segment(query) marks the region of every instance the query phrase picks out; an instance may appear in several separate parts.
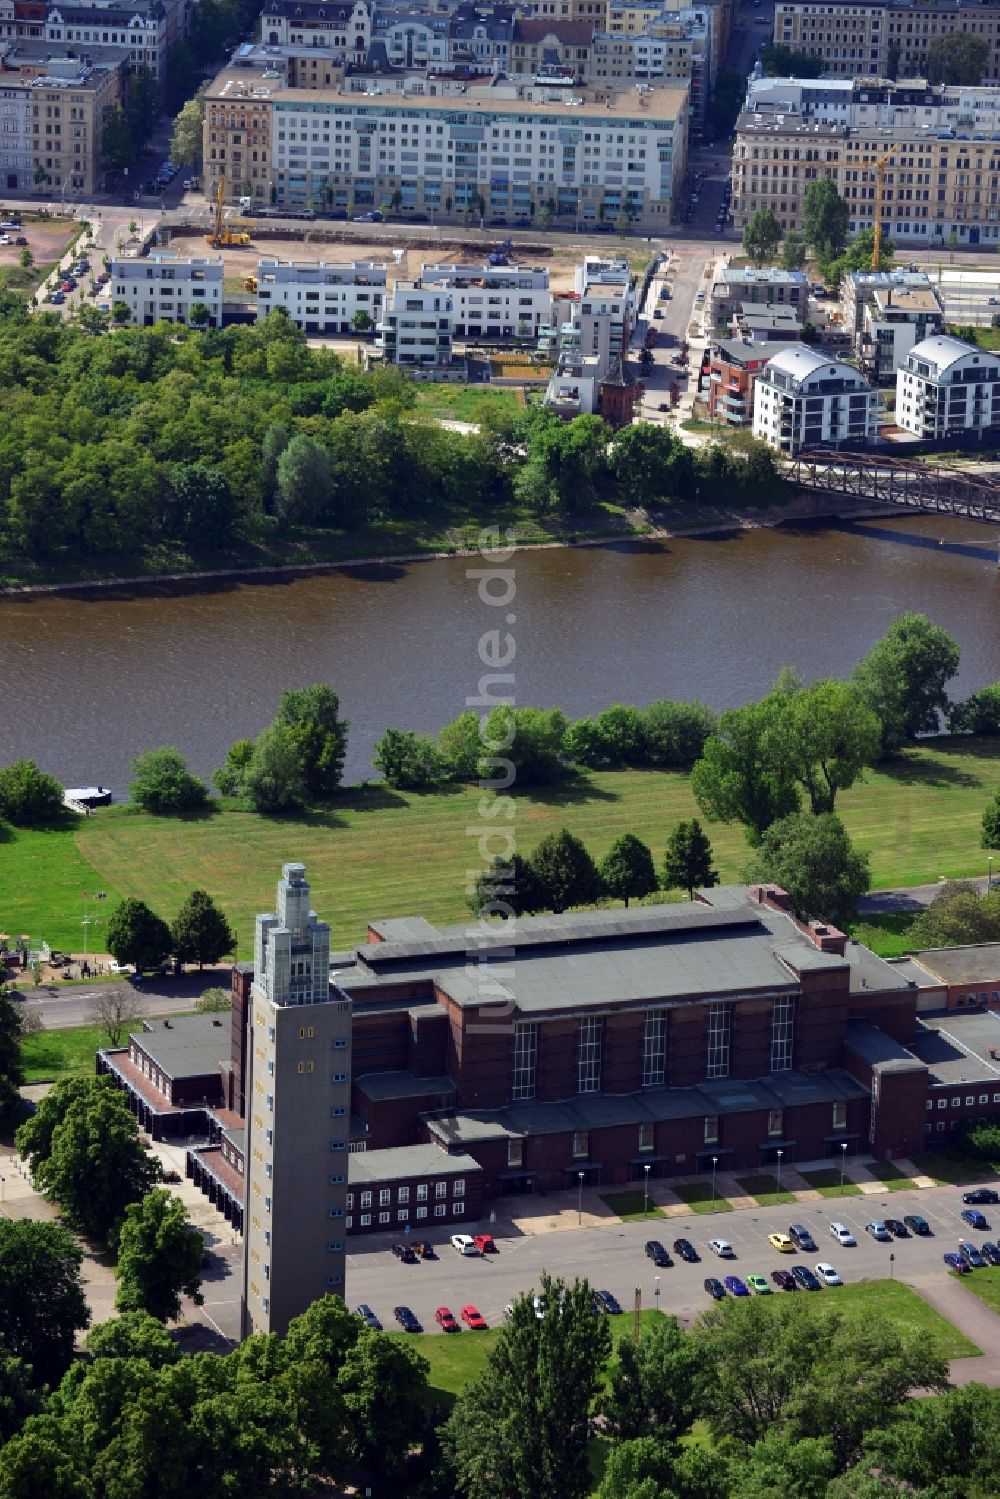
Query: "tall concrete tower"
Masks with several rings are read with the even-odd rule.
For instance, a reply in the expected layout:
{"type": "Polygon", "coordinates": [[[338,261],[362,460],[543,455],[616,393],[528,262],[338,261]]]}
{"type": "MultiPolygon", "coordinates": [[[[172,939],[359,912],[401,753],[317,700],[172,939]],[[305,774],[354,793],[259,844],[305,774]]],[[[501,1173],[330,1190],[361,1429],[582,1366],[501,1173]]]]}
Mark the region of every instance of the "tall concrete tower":
{"type": "Polygon", "coordinates": [[[345,1215],[350,1099],[351,1001],[331,984],[329,976],[330,929],[310,907],[310,891],[303,864],[286,863],[277,886],[277,912],[256,917],[254,968],[248,1015],[245,1161],[246,1165],[242,1315],[243,1336],[258,1332],[285,1333],[290,1320],[325,1293],[345,1294],[345,1215]]]}

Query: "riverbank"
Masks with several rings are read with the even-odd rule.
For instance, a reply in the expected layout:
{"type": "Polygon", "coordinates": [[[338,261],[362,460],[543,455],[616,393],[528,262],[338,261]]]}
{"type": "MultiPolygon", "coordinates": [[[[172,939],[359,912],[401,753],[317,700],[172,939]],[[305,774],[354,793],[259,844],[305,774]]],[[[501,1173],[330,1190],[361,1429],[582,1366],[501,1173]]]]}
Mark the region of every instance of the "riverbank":
{"type": "MultiPolygon", "coordinates": [[[[298,859],[308,866],[316,907],[330,915],[338,947],[365,941],[369,920],[418,913],[434,923],[467,920],[466,889],[469,869],[478,867],[479,791],[468,785],[419,795],[370,784],[347,789],[336,800],[296,816],[265,818],[222,800],[192,819],[158,818],[117,805],[44,831],[4,829],[0,876],[0,926],[69,951],[79,950],[84,890],[106,890],[108,912],[123,896],[138,896],[169,921],[193,887],[205,889],[219,902],[237,932],[240,956],[250,956],[254,917],[285,860],[298,859]]],[[[870,854],[873,888],[909,885],[982,873],[978,824],[987,801],[1000,787],[1000,743],[956,738],[909,750],[838,800],[837,808],[857,846],[870,854]]],[[[598,773],[518,795],[512,827],[520,853],[528,854],[545,834],[566,825],[600,858],[620,833],[631,830],[650,845],[659,867],[667,837],[677,821],[698,814],[685,772],[624,771],[598,773]]],[[[723,882],[739,881],[748,852],[741,828],[709,824],[714,858],[723,882]]],[[[100,948],[102,915],[90,930],[90,949],[100,948]]]]}
{"type": "Polygon", "coordinates": [[[739,511],[719,506],[668,505],[627,510],[609,503],[594,514],[546,522],[516,514],[483,517],[422,534],[416,525],[393,524],[343,536],[327,532],[302,533],[270,542],[248,542],[225,553],[182,552],[103,562],[116,570],[107,574],[100,558],[75,567],[68,564],[49,571],[31,562],[0,564],[0,597],[193,586],[248,580],[315,575],[333,571],[415,563],[478,555],[481,533],[495,526],[518,551],[600,546],[611,542],[656,541],[728,534],[795,523],[887,517],[918,512],[887,506],[854,506],[831,496],[798,492],[788,502],[763,509],[739,511]]]}

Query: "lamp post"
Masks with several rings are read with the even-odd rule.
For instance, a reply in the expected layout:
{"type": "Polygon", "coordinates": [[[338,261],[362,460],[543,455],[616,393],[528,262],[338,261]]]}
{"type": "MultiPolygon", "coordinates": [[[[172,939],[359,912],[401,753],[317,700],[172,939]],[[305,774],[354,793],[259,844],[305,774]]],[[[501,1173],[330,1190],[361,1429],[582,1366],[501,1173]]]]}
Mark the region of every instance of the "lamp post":
{"type": "Polygon", "coordinates": [[[648,1213],[648,1187],[649,1181],[650,1163],[644,1163],[644,1213],[648,1213]]]}
{"type": "Polygon", "coordinates": [[[656,1275],[654,1283],[655,1285],[654,1296],[655,1306],[657,1313],[659,1310],[660,1286],[660,1277],[656,1275]]]}
{"type": "Polygon", "coordinates": [[[582,1194],[584,1178],[584,1171],[578,1172],[578,1226],[582,1225],[582,1194]]]}
{"type": "Polygon", "coordinates": [[[846,1162],[847,1142],[843,1141],[840,1146],[842,1154],[841,1157],[841,1184],[840,1182],[841,1195],[844,1195],[844,1182],[846,1162]]]}
{"type": "Polygon", "coordinates": [[[777,1188],[779,1195],[782,1189],[782,1163],[783,1151],[780,1147],[776,1152],[777,1158],[777,1188]]]}
{"type": "Polygon", "coordinates": [[[987,892],[992,888],[992,870],[993,856],[989,854],[987,859],[988,869],[987,892]]]}
{"type": "Polygon", "coordinates": [[[714,1212],[714,1206],[716,1194],[716,1171],[718,1158],[714,1155],[712,1158],[712,1209],[714,1212]]]}

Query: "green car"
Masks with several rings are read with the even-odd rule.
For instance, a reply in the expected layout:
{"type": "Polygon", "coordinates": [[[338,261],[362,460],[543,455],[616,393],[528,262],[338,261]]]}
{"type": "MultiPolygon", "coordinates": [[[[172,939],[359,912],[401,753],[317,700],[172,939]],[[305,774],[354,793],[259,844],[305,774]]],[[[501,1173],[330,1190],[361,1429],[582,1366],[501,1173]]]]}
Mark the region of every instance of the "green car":
{"type": "Polygon", "coordinates": [[[755,1294],[762,1295],[770,1295],[773,1291],[764,1276],[757,1274],[752,1274],[747,1277],[747,1283],[749,1287],[755,1294]]]}

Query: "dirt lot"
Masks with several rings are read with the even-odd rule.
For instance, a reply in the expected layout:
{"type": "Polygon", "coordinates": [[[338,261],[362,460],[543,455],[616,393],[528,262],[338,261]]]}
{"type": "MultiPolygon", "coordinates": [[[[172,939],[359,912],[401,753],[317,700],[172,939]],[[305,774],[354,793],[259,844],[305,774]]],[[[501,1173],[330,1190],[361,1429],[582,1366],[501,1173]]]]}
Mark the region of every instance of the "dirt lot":
{"type": "MultiPolygon", "coordinates": [[[[37,264],[51,263],[59,259],[76,229],[75,221],[59,218],[36,220],[27,215],[18,215],[17,210],[5,210],[0,207],[0,217],[7,218],[9,212],[13,217],[21,216],[22,226],[21,231],[10,231],[12,240],[18,232],[27,238],[29,247],[37,264]]],[[[0,246],[0,267],[9,266],[18,267],[23,246],[12,245],[0,246]]]]}
{"type": "MultiPolygon", "coordinates": [[[[296,239],[281,233],[261,233],[255,226],[251,245],[245,248],[226,248],[210,253],[203,232],[186,231],[171,234],[170,249],[180,255],[222,254],[225,278],[246,276],[256,270],[257,258],[264,257],[345,264],[355,260],[385,261],[402,279],[418,277],[422,263],[440,261],[482,262],[487,246],[503,238],[503,231],[497,231],[494,238],[463,238],[461,231],[448,227],[418,240],[411,237],[394,239],[389,229],[385,234],[367,238],[324,224],[316,230],[306,227],[296,239]]],[[[543,240],[515,246],[514,263],[528,266],[547,265],[553,293],[573,290],[575,268],[585,253],[611,255],[618,248],[610,236],[596,236],[592,242],[582,238],[555,247],[543,240]]],[[[232,227],[242,227],[235,219],[232,227]]]]}

